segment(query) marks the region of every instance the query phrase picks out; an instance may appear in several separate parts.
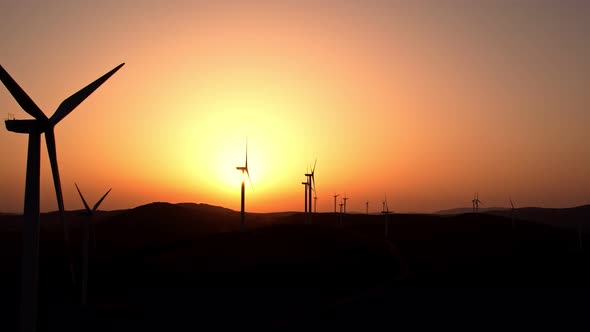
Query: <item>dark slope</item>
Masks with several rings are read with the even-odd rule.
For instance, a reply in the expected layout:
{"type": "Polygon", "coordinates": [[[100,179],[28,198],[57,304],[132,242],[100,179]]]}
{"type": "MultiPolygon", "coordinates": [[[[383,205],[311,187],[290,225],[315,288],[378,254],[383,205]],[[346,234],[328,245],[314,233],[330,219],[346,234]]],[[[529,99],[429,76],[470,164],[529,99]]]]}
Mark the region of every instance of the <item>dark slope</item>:
{"type": "Polygon", "coordinates": [[[549,225],[566,228],[577,228],[579,224],[584,232],[590,232],[590,204],[577,207],[569,208],[538,208],[534,207],[520,208],[515,209],[513,213],[511,210],[493,211],[485,212],[490,214],[503,216],[509,218],[513,216],[517,219],[532,221],[549,225]]]}
{"type": "MultiPolygon", "coordinates": [[[[457,215],[461,214],[472,213],[474,208],[470,207],[465,207],[463,208],[456,208],[444,210],[437,211],[432,214],[443,215],[457,215]]],[[[490,211],[498,211],[507,210],[506,208],[496,207],[479,207],[478,210],[479,213],[482,213],[490,211]]]]}
{"type": "MultiPolygon", "coordinates": [[[[239,212],[209,205],[154,203],[133,209],[101,214],[96,218],[97,248],[92,251],[89,298],[91,304],[83,310],[78,304],[79,292],[69,283],[61,230],[55,214],[42,214],[40,273],[40,330],[86,331],[105,331],[199,329],[206,326],[218,329],[296,329],[350,327],[366,329],[370,321],[376,327],[390,323],[393,316],[397,322],[441,315],[453,318],[453,309],[502,321],[503,316],[497,316],[494,301],[504,301],[501,305],[522,312],[524,308],[550,308],[554,299],[564,303],[561,293],[555,299],[546,288],[575,288],[575,294],[585,294],[590,267],[587,253],[577,249],[577,237],[575,231],[524,220],[516,220],[516,228],[512,228],[510,218],[488,214],[467,214],[452,216],[391,214],[388,242],[384,238],[384,217],[377,215],[345,215],[341,226],[337,215],[330,213],[314,214],[313,225],[303,225],[303,215],[299,213],[247,214],[248,232],[239,233],[239,212]],[[473,313],[475,307],[490,310],[473,313]],[[531,291],[514,290],[513,286],[531,291]],[[455,299],[464,304],[452,304],[455,299]]],[[[16,330],[18,308],[20,233],[17,220],[13,219],[4,224],[0,255],[3,259],[1,312],[6,314],[6,330],[16,330]]],[[[72,226],[72,242],[76,268],[80,270],[81,222],[85,218],[77,213],[68,213],[72,226]]]]}

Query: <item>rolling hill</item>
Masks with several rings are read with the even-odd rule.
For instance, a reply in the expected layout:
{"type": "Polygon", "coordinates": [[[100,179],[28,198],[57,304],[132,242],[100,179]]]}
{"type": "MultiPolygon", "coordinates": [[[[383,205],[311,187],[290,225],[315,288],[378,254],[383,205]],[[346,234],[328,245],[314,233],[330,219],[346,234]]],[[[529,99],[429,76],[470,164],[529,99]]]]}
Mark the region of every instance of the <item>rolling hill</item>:
{"type": "MultiPolygon", "coordinates": [[[[79,307],[79,289],[69,282],[61,230],[56,213],[42,214],[40,262],[40,325],[46,330],[76,331],[82,329],[91,331],[170,328],[214,326],[220,329],[248,328],[265,329],[348,326],[366,327],[368,321],[383,324],[390,322],[390,311],[405,313],[399,318],[450,312],[450,307],[439,296],[469,299],[459,308],[464,311],[476,305],[487,309],[491,317],[495,305],[487,300],[495,294],[503,294],[502,300],[523,301],[509,289],[568,288],[584,289],[590,277],[590,260],[586,251],[578,249],[576,233],[568,228],[556,227],[549,221],[584,218],[588,206],[565,211],[549,211],[544,222],[537,222],[544,210],[521,209],[532,219],[517,218],[515,228],[505,211],[474,214],[442,215],[390,214],[389,238],[384,238],[384,217],[379,215],[347,214],[341,224],[333,213],[314,214],[313,225],[305,225],[302,213],[247,214],[247,232],[239,232],[239,212],[205,204],[156,202],[127,210],[99,213],[96,219],[97,248],[92,251],[88,308],[79,307]],[[483,298],[470,296],[474,289],[495,289],[483,298]]],[[[0,312],[7,314],[6,330],[17,329],[20,245],[19,216],[1,216],[0,221],[0,285],[3,296],[0,300],[0,312]]],[[[81,222],[85,217],[76,210],[66,213],[72,226],[72,251],[77,272],[81,265],[81,222]]],[[[535,303],[524,301],[524,305],[549,304],[539,300],[535,303]]]]}

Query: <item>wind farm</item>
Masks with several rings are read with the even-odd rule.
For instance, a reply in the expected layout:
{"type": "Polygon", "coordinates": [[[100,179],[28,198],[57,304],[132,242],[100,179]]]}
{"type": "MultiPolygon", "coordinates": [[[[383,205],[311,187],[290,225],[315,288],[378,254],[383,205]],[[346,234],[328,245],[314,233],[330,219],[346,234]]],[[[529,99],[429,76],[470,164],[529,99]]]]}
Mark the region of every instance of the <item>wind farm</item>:
{"type": "Polygon", "coordinates": [[[590,231],[589,93],[589,3],[522,0],[516,3],[436,1],[362,2],[230,2],[183,1],[127,3],[108,0],[89,4],[73,2],[11,2],[1,5],[0,22],[9,29],[0,29],[0,113],[4,114],[5,130],[0,130],[0,331],[335,330],[449,329],[494,325],[533,328],[555,318],[561,331],[567,321],[587,330],[583,315],[590,274],[590,254],[586,245],[590,231]]]}

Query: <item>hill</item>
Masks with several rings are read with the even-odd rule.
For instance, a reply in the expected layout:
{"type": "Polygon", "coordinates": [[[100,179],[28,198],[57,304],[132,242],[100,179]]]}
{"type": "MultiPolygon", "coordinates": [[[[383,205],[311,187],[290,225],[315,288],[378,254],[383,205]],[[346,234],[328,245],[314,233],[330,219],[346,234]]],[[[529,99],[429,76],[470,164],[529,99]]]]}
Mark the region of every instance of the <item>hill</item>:
{"type": "MultiPolygon", "coordinates": [[[[341,219],[332,213],[314,213],[312,225],[305,225],[302,213],[247,214],[247,232],[239,232],[239,213],[222,207],[188,203],[175,204],[155,202],[127,210],[99,213],[95,218],[97,247],[91,253],[88,307],[79,307],[79,285],[71,286],[61,228],[56,213],[43,214],[40,241],[40,325],[43,330],[78,331],[114,331],[195,328],[214,326],[218,329],[250,328],[257,329],[303,329],[311,326],[367,328],[368,321],[380,326],[391,323],[391,313],[395,311],[396,324],[411,317],[430,317],[434,314],[471,313],[474,307],[486,319],[503,320],[496,310],[499,304],[489,299],[498,296],[503,308],[534,308],[551,305],[553,300],[547,297],[530,300],[520,298],[513,288],[575,288],[576,295],[586,286],[590,276],[590,258],[587,251],[578,249],[577,235],[573,230],[519,218],[513,229],[511,218],[490,213],[447,215],[394,214],[389,216],[389,237],[384,236],[384,215],[347,214],[341,219]],[[464,304],[454,307],[449,304],[454,298],[464,304]]],[[[0,277],[0,310],[7,318],[1,330],[15,330],[17,325],[20,252],[20,229],[4,225],[18,225],[18,216],[3,217],[0,247],[1,270],[0,277]]],[[[81,223],[86,217],[70,210],[67,215],[72,227],[70,248],[78,275],[81,267],[81,223]]],[[[587,206],[575,211],[559,212],[568,216],[584,216],[587,206]]],[[[571,303],[559,298],[560,305],[571,303]]]]}
{"type": "Polygon", "coordinates": [[[576,229],[579,227],[585,232],[590,232],[590,205],[584,205],[582,206],[567,208],[540,208],[534,207],[516,208],[513,213],[510,209],[486,211],[486,213],[505,217],[531,221],[563,228],[576,229]]]}
{"type": "MultiPolygon", "coordinates": [[[[432,214],[445,215],[456,215],[460,214],[473,213],[473,208],[469,208],[466,207],[462,208],[456,208],[444,210],[437,211],[432,214]]],[[[489,211],[497,211],[508,210],[505,208],[497,207],[493,207],[485,208],[481,207],[477,210],[481,213],[489,211]]]]}

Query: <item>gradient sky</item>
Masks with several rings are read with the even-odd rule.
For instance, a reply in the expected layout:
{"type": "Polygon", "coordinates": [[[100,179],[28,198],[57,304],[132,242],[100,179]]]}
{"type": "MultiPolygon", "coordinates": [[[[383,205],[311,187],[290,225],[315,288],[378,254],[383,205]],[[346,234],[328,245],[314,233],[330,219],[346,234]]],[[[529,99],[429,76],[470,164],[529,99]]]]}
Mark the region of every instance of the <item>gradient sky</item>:
{"type": "MultiPolygon", "coordinates": [[[[109,209],[128,208],[154,201],[203,202],[238,209],[241,174],[234,168],[242,164],[246,136],[250,147],[249,166],[255,191],[247,190],[247,210],[259,212],[303,210],[303,174],[317,156],[318,211],[333,210],[333,193],[348,193],[349,210],[364,211],[364,202],[369,199],[371,210],[379,210],[385,193],[393,210],[401,212],[424,212],[469,205],[475,190],[486,206],[507,206],[509,194],[518,206],[570,207],[590,203],[590,37],[590,1],[202,1],[5,1],[0,2],[0,63],[50,117],[61,101],[120,63],[127,64],[56,127],[57,148],[66,210],[83,208],[73,184],[77,182],[92,205],[110,186],[114,189],[100,208],[109,209]]],[[[27,136],[0,129],[0,212],[23,212],[27,136]]],[[[57,210],[44,138],[41,163],[41,211],[57,210]]],[[[0,115],[30,118],[0,84],[0,115]]]]}

